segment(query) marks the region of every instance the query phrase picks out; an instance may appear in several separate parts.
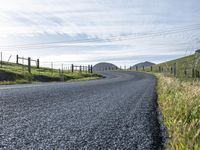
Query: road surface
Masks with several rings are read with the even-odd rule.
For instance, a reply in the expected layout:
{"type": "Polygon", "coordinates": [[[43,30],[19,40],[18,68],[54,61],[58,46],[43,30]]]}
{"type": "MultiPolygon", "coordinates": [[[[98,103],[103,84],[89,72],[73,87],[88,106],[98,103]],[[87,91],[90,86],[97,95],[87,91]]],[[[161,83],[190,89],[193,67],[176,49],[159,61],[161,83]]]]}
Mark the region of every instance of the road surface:
{"type": "Polygon", "coordinates": [[[10,150],[11,149],[57,149],[87,149],[91,150],[98,149],[146,149],[162,149],[162,138],[158,118],[156,96],[155,88],[156,80],[152,75],[141,73],[122,72],[105,72],[104,75],[108,77],[100,80],[69,83],[51,83],[31,85],[0,86],[0,149],[10,150]]]}

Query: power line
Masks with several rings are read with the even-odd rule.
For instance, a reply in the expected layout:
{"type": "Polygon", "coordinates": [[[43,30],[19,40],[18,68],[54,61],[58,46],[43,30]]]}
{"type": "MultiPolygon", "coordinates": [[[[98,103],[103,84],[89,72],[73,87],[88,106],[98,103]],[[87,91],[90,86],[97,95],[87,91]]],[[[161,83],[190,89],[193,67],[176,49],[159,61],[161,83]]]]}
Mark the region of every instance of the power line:
{"type": "Polygon", "coordinates": [[[138,39],[143,38],[149,38],[166,35],[189,31],[196,30],[200,29],[200,24],[195,24],[197,25],[186,26],[188,27],[170,29],[162,31],[154,32],[135,33],[130,34],[126,35],[116,36],[111,36],[110,38],[102,39],[97,38],[85,39],[78,40],[64,41],[51,42],[47,43],[28,44],[21,45],[17,45],[5,46],[1,48],[3,49],[15,48],[18,49],[38,49],[53,48],[66,47],[64,46],[75,44],[79,44],[96,43],[100,44],[102,43],[119,41],[130,40],[138,39]],[[63,45],[58,45],[60,44],[65,44],[63,45]]]}
{"type": "MultiPolygon", "coordinates": [[[[53,61],[55,63],[69,63],[66,65],[70,65],[70,63],[74,62],[78,62],[76,61],[65,61],[59,60],[61,61],[53,61]]],[[[42,62],[41,60],[41,63],[46,64],[50,64],[52,61],[44,61],[42,62]]],[[[166,47],[160,46],[155,48],[159,48],[161,50],[166,49],[164,48],[168,49],[166,47]]],[[[153,49],[150,47],[148,48],[146,48],[142,49],[142,51],[150,49],[153,49]]],[[[87,60],[81,60],[83,61],[78,61],[81,62],[87,62],[87,60]]],[[[109,58],[105,61],[111,61],[109,59],[111,58],[109,58]]],[[[180,48],[176,48],[178,49],[175,49],[176,50],[180,50],[180,48]]],[[[167,54],[162,54],[165,55],[167,54]]],[[[140,49],[140,51],[141,51],[141,50],[140,49]]],[[[181,55],[181,54],[180,53],[180,55],[181,55]]],[[[139,56],[138,55],[138,57],[139,57],[139,56]]],[[[174,49],[173,49],[173,50],[174,50],[174,49]]]]}

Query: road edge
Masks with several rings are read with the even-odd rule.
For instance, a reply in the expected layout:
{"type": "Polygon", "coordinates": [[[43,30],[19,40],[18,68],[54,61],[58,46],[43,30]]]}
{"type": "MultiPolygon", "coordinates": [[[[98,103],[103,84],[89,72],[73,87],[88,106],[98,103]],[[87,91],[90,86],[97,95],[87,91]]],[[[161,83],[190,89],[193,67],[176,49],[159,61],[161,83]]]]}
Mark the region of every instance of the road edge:
{"type": "Polygon", "coordinates": [[[150,74],[154,76],[156,80],[155,90],[156,102],[155,100],[156,108],[157,118],[159,125],[161,137],[162,144],[161,142],[162,149],[167,149],[167,145],[169,137],[168,134],[168,130],[164,122],[164,118],[158,102],[159,101],[159,97],[157,92],[158,80],[156,76],[152,74],[150,74]]]}

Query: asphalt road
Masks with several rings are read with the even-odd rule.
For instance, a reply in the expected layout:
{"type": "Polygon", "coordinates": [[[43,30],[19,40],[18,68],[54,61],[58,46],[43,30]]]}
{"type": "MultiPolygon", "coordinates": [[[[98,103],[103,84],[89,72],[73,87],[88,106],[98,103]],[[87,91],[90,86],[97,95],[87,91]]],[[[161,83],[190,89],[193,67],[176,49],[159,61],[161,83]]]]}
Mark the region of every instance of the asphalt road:
{"type": "Polygon", "coordinates": [[[158,118],[156,96],[155,87],[156,81],[154,77],[150,75],[142,73],[118,72],[105,72],[107,78],[99,80],[70,83],[53,83],[30,85],[0,86],[0,149],[39,149],[43,150],[58,149],[121,149],[142,149],[146,150],[151,149],[162,149],[162,138],[158,118]]]}

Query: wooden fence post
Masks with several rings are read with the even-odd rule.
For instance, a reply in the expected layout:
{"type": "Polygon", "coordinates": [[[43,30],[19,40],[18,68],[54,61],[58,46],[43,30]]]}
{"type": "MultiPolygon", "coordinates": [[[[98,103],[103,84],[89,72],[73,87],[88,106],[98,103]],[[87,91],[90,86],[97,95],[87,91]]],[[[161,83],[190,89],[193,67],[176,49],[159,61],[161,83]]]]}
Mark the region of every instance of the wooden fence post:
{"type": "Polygon", "coordinates": [[[195,76],[195,71],[193,67],[192,69],[192,78],[196,77],[195,76]]]}
{"type": "Polygon", "coordinates": [[[87,69],[88,73],[90,73],[90,66],[89,64],[87,69]]]}
{"type": "Polygon", "coordinates": [[[28,57],[28,72],[31,73],[31,59],[32,58],[28,57]]]}
{"type": "Polygon", "coordinates": [[[61,71],[62,75],[64,72],[64,68],[62,63],[61,68],[62,69],[61,71]]]}
{"type": "Polygon", "coordinates": [[[1,69],[3,64],[3,60],[2,51],[1,53],[1,69]]]}
{"type": "Polygon", "coordinates": [[[184,76],[187,76],[187,70],[188,69],[184,68],[184,76]]]}
{"type": "Polygon", "coordinates": [[[144,70],[144,65],[143,67],[143,72],[144,70]]]}
{"type": "Polygon", "coordinates": [[[16,56],[16,64],[20,63],[19,62],[18,59],[19,61],[19,56],[17,54],[16,56]]]}
{"type": "Polygon", "coordinates": [[[53,76],[53,62],[51,62],[51,66],[52,74],[53,76]]]}
{"type": "Polygon", "coordinates": [[[74,65],[72,63],[71,68],[72,74],[74,71],[74,65]]]}
{"type": "Polygon", "coordinates": [[[82,66],[80,64],[79,71],[82,72],[82,66]]]}
{"type": "Polygon", "coordinates": [[[39,61],[39,59],[38,58],[36,62],[37,66],[38,70],[39,68],[39,64],[40,66],[39,61]]]}
{"type": "Polygon", "coordinates": [[[92,74],[93,72],[93,66],[91,64],[91,70],[90,68],[92,74]]]}
{"type": "Polygon", "coordinates": [[[138,66],[136,64],[136,71],[138,71],[138,66]]]}
{"type": "Polygon", "coordinates": [[[159,72],[161,72],[161,67],[159,65],[159,72]]]}
{"type": "Polygon", "coordinates": [[[196,78],[199,78],[199,71],[196,70],[196,78]]]}
{"type": "Polygon", "coordinates": [[[175,63],[173,68],[174,70],[173,69],[174,77],[176,77],[177,73],[176,67],[176,63],[175,63]]]}
{"type": "Polygon", "coordinates": [[[153,71],[153,67],[151,65],[151,73],[153,71]]]}

